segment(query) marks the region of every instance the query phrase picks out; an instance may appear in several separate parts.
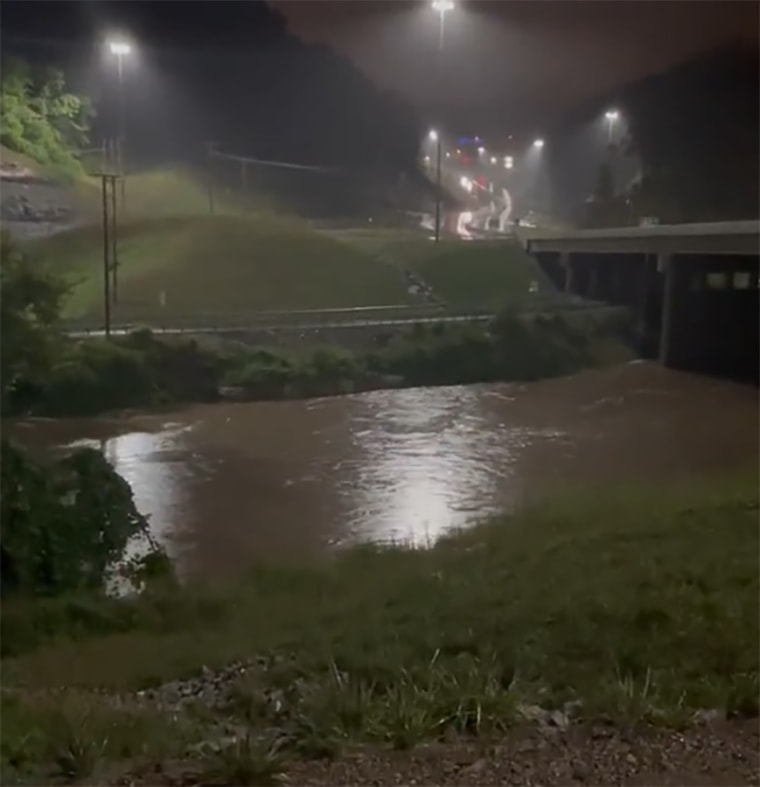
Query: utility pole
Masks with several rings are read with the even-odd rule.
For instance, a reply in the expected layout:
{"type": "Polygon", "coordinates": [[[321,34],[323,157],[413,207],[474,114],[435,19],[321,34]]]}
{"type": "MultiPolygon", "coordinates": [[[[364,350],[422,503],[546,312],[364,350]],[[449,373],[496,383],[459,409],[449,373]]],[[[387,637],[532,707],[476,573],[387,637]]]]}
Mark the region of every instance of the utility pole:
{"type": "Polygon", "coordinates": [[[437,244],[440,240],[441,228],[441,193],[442,185],[441,180],[442,146],[441,135],[439,131],[437,135],[436,148],[436,194],[435,217],[435,241],[437,244]]]}
{"type": "Polygon", "coordinates": [[[109,179],[113,177],[105,173],[101,173],[102,199],[103,241],[103,285],[104,329],[106,338],[110,338],[111,326],[110,278],[109,263],[109,236],[108,197],[107,191],[109,179]]]}
{"type": "Polygon", "coordinates": [[[215,205],[214,201],[213,180],[213,172],[212,161],[215,154],[215,143],[210,140],[207,144],[207,187],[208,191],[209,213],[213,216],[215,205]]]}
{"type": "MultiPolygon", "coordinates": [[[[111,260],[112,278],[112,294],[114,305],[118,300],[118,268],[119,264],[118,259],[117,234],[117,213],[116,182],[116,176],[113,176],[111,183],[111,246],[112,256],[111,260]]],[[[124,178],[121,176],[122,192],[123,196],[123,188],[124,178]]]]}

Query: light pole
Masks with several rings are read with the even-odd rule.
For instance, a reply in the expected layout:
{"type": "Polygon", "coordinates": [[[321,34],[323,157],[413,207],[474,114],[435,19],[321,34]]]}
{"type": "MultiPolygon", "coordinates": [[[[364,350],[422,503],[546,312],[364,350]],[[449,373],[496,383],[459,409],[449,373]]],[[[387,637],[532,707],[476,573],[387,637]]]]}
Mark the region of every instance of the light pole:
{"type": "Polygon", "coordinates": [[[126,197],[125,193],[124,162],[125,157],[124,153],[125,141],[124,118],[123,60],[123,59],[131,53],[131,45],[123,40],[110,40],[109,47],[111,54],[115,56],[117,61],[118,88],[117,129],[117,161],[119,173],[121,176],[122,209],[124,209],[126,197]]]}
{"type": "Polygon", "coordinates": [[[619,113],[616,109],[612,109],[605,112],[605,117],[608,122],[608,145],[612,144],[613,130],[615,124],[619,118],[619,113]]]}
{"type": "Polygon", "coordinates": [[[433,0],[432,7],[439,15],[439,32],[438,51],[442,52],[444,46],[445,20],[446,13],[454,9],[454,4],[453,0],[433,0]]]}
{"type": "Polygon", "coordinates": [[[441,209],[441,171],[442,155],[441,157],[442,144],[439,133],[435,130],[429,131],[429,139],[436,144],[436,194],[435,217],[435,242],[438,243],[440,239],[441,209]]]}

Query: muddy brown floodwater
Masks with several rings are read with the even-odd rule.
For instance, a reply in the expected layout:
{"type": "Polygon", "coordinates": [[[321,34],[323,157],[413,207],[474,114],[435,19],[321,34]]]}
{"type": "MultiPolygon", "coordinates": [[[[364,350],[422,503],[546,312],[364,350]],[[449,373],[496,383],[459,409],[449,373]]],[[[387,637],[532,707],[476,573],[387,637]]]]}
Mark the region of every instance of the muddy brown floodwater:
{"type": "Polygon", "coordinates": [[[34,449],[46,451],[80,443],[99,447],[133,488],[137,503],[185,576],[222,577],[246,570],[255,559],[307,554],[362,540],[404,540],[429,543],[448,529],[465,526],[567,486],[600,486],[612,481],[676,481],[758,461],[758,398],[756,389],[665,370],[653,364],[637,363],[619,368],[524,385],[484,385],[391,390],[317,400],[192,406],[173,413],[79,420],[36,420],[14,424],[8,431],[34,449]]]}

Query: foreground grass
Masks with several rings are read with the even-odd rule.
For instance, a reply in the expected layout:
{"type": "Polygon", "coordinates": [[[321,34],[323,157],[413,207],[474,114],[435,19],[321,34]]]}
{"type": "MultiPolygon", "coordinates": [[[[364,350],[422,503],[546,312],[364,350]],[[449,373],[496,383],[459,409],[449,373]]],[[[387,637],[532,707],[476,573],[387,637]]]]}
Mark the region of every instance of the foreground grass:
{"type": "Polygon", "coordinates": [[[137,690],[219,668],[237,660],[259,659],[258,665],[227,685],[223,719],[254,736],[203,767],[267,769],[281,749],[304,756],[329,753],[349,740],[371,740],[403,747],[443,733],[494,733],[515,722],[523,707],[561,708],[578,701],[580,717],[681,725],[699,708],[716,708],[744,716],[758,713],[758,507],[757,472],[689,489],[574,495],[445,539],[428,551],[367,546],[343,553],[328,565],[259,567],[234,589],[201,589],[158,592],[138,600],[66,599],[3,606],[4,694],[4,765],[26,759],[31,773],[55,753],[69,769],[72,749],[81,769],[120,757],[172,757],[191,740],[206,740],[221,714],[192,705],[177,717],[123,698],[137,690]],[[121,694],[121,704],[109,706],[94,689],[121,694]]]}
{"type": "MultiPolygon", "coordinates": [[[[119,300],[113,310],[113,320],[159,326],[206,315],[211,319],[274,310],[334,308],[405,303],[406,294],[398,273],[373,258],[312,230],[298,220],[263,216],[202,216],[133,221],[121,229],[119,252],[119,300]]],[[[65,306],[67,316],[85,318],[100,326],[102,319],[102,238],[100,229],[93,226],[63,233],[35,243],[33,250],[56,270],[66,275],[73,287],[65,306]]]]}

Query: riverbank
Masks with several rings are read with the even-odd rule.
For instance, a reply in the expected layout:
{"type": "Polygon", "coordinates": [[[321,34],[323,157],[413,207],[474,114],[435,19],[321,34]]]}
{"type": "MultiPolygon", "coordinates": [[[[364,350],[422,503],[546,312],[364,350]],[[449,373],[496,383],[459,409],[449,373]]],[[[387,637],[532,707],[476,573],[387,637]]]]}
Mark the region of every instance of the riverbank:
{"type": "MultiPolygon", "coordinates": [[[[38,783],[67,773],[70,780],[116,780],[130,773],[143,783],[172,783],[179,771],[187,783],[265,784],[291,769],[299,783],[363,782],[358,771],[347,770],[360,746],[365,762],[414,762],[415,755],[390,754],[435,740],[451,752],[480,750],[468,778],[491,773],[493,740],[513,740],[526,727],[541,740],[555,741],[601,723],[620,729],[677,728],[699,721],[758,716],[758,499],[756,467],[746,473],[668,491],[648,489],[578,493],[443,539],[429,550],[371,547],[350,548],[326,564],[253,566],[247,579],[230,588],[157,589],[140,599],[64,598],[4,605],[3,783],[38,783]]],[[[416,772],[394,764],[402,781],[416,772]]],[[[595,784],[594,770],[576,781],[595,784]]],[[[385,771],[380,781],[393,783],[396,777],[385,771]]]]}
{"type": "Polygon", "coordinates": [[[619,363],[632,359],[626,319],[618,314],[537,316],[527,319],[505,312],[488,326],[460,324],[421,324],[404,333],[388,338],[370,352],[353,352],[336,346],[311,348],[291,352],[278,348],[254,348],[241,343],[202,343],[195,340],[159,338],[146,329],[107,341],[96,339],[77,341],[59,339],[42,374],[18,378],[4,391],[4,415],[62,417],[91,415],[127,409],[161,407],[171,403],[210,402],[222,400],[257,401],[321,397],[388,388],[500,381],[530,381],[571,374],[580,370],[619,363]]]}

